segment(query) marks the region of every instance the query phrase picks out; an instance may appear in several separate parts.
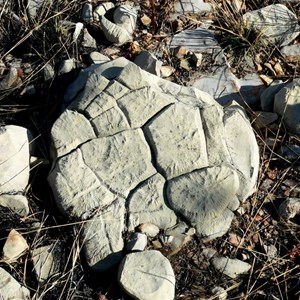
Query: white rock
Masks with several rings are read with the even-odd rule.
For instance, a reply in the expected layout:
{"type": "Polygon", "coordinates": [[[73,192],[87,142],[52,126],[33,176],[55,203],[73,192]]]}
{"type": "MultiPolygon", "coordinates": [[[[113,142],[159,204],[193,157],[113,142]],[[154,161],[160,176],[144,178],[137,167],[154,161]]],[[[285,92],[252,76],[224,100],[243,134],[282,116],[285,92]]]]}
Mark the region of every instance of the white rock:
{"type": "Polygon", "coordinates": [[[162,78],[166,78],[170,76],[174,73],[175,69],[173,67],[169,66],[162,66],[160,70],[160,73],[162,78]]]}
{"type": "Polygon", "coordinates": [[[222,273],[223,273],[233,279],[237,278],[240,275],[246,273],[250,270],[251,266],[251,265],[247,263],[237,259],[231,259],[227,257],[212,257],[211,261],[215,269],[222,273]]]}
{"type": "Polygon", "coordinates": [[[117,199],[114,203],[107,208],[98,212],[93,218],[84,224],[82,239],[84,244],[83,249],[89,266],[96,271],[104,271],[119,263],[123,257],[124,242],[122,236],[124,229],[124,223],[125,205],[123,199],[117,199]]]}
{"type": "Polygon", "coordinates": [[[289,128],[293,133],[300,135],[300,79],[294,79],[293,82],[289,83],[282,88],[275,96],[274,103],[274,111],[283,117],[284,122],[289,128]]]}
{"type": "Polygon", "coordinates": [[[30,291],[25,287],[21,285],[6,271],[2,268],[0,268],[0,297],[1,299],[10,300],[29,300],[31,299],[30,295],[30,291]]]}
{"type": "Polygon", "coordinates": [[[27,4],[28,14],[29,14],[31,18],[35,18],[37,16],[38,12],[38,10],[47,2],[44,0],[29,0],[27,4]]]}
{"type": "Polygon", "coordinates": [[[102,30],[107,40],[113,43],[115,43],[119,45],[132,41],[132,35],[124,28],[118,25],[117,25],[110,21],[104,16],[103,15],[100,21],[102,30]]]}
{"type": "Polygon", "coordinates": [[[114,10],[113,15],[113,19],[114,23],[120,26],[126,30],[130,35],[132,35],[136,27],[137,15],[133,8],[128,5],[120,5],[114,10]]]}
{"type": "Polygon", "coordinates": [[[155,250],[154,250],[128,254],[120,264],[118,279],[121,286],[129,295],[136,299],[145,300],[161,299],[168,300],[173,300],[175,295],[175,278],[174,273],[168,259],[164,257],[161,253],[155,250]]]}
{"type": "Polygon", "coordinates": [[[287,45],[297,37],[300,31],[300,27],[298,25],[298,21],[297,16],[284,5],[280,4],[274,4],[249,12],[248,12],[242,16],[245,23],[249,28],[252,27],[257,31],[263,34],[265,39],[269,40],[273,43],[278,43],[282,46],[287,45]]]}
{"type": "Polygon", "coordinates": [[[49,63],[45,64],[45,65],[43,69],[44,80],[46,81],[50,80],[54,77],[55,73],[53,68],[50,63],[49,63]]]}
{"type": "Polygon", "coordinates": [[[137,233],[137,232],[133,234],[133,235],[128,242],[126,246],[126,249],[129,251],[144,251],[147,245],[147,235],[142,233],[137,233]]]}
{"type": "Polygon", "coordinates": [[[19,212],[26,214],[28,211],[28,205],[24,198],[23,194],[27,185],[29,178],[29,131],[25,128],[12,125],[0,127],[0,203],[3,205],[12,208],[16,207],[19,212]],[[10,203],[9,198],[13,201],[10,203]]]}
{"type": "Polygon", "coordinates": [[[24,216],[28,214],[29,212],[28,201],[26,197],[24,195],[20,194],[1,194],[0,197],[0,205],[10,208],[13,211],[22,216],[24,216]]]}
{"type": "Polygon", "coordinates": [[[7,261],[15,261],[27,251],[29,247],[26,241],[22,235],[17,231],[15,229],[11,230],[4,245],[3,250],[3,259],[7,261]]]}
{"type": "Polygon", "coordinates": [[[298,43],[299,44],[289,45],[285,46],[280,49],[281,54],[284,56],[287,61],[291,62],[295,62],[299,61],[300,57],[300,44],[298,43]]]}
{"type": "Polygon", "coordinates": [[[92,64],[100,64],[106,62],[111,60],[106,56],[98,52],[94,51],[89,54],[89,58],[92,64]]]}
{"type": "Polygon", "coordinates": [[[58,244],[54,243],[56,244],[52,244],[34,249],[31,251],[32,261],[34,266],[34,270],[38,281],[42,283],[53,278],[57,278],[60,274],[60,270],[63,263],[62,260],[62,248],[58,244]]]}
{"type": "Polygon", "coordinates": [[[182,0],[180,1],[176,1],[174,5],[174,9],[176,13],[181,14],[193,13],[197,14],[198,13],[202,13],[211,11],[211,5],[208,3],[206,3],[202,0],[182,0]]]}
{"type": "Polygon", "coordinates": [[[300,199],[298,198],[288,198],[284,201],[283,201],[279,207],[278,211],[281,217],[288,220],[289,219],[293,218],[298,214],[300,213],[300,199]]]}
{"type": "Polygon", "coordinates": [[[159,227],[153,224],[149,223],[143,223],[138,226],[138,230],[142,233],[144,233],[148,236],[150,237],[154,237],[158,235],[160,229],[159,228],[159,227]]]}
{"type": "Polygon", "coordinates": [[[140,67],[148,72],[158,76],[160,76],[160,71],[162,66],[162,62],[157,59],[154,55],[147,51],[141,51],[139,55],[135,58],[134,63],[140,67]]]}
{"type": "Polygon", "coordinates": [[[101,17],[105,15],[107,11],[114,7],[114,4],[111,2],[104,2],[96,7],[93,12],[93,16],[95,21],[99,21],[101,18],[101,17]]]}

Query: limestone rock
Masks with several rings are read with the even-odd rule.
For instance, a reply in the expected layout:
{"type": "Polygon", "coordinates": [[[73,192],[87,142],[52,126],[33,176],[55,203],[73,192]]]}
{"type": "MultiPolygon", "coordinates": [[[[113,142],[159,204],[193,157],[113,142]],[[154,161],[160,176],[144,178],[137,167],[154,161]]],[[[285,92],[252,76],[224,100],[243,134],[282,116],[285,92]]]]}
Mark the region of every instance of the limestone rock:
{"type": "Polygon", "coordinates": [[[108,57],[104,55],[99,52],[94,51],[89,54],[89,59],[92,64],[100,64],[105,62],[110,61],[109,57],[108,57]]]}
{"type": "Polygon", "coordinates": [[[298,198],[288,198],[284,201],[283,201],[279,207],[278,211],[281,217],[287,220],[293,218],[298,214],[300,213],[300,199],[298,198]]]}
{"type": "Polygon", "coordinates": [[[240,275],[246,273],[250,270],[251,266],[251,265],[247,263],[237,259],[231,259],[227,257],[213,257],[211,261],[215,269],[222,273],[223,273],[233,279],[237,278],[240,275]]]}
{"type": "Polygon", "coordinates": [[[126,246],[126,249],[129,251],[142,251],[146,248],[147,244],[147,235],[142,233],[135,232],[129,240],[126,246]]]}
{"type": "MultiPolygon", "coordinates": [[[[224,109],[208,94],[193,87],[183,87],[147,72],[123,58],[100,65],[82,72],[72,85],[73,92],[67,91],[67,108],[54,124],[52,131],[54,162],[49,179],[56,201],[62,212],[69,216],[86,220],[82,241],[84,245],[85,255],[90,266],[99,271],[105,270],[120,261],[123,256],[124,241],[122,236],[136,229],[152,236],[175,225],[181,216],[194,226],[197,234],[208,239],[223,235],[229,227],[234,216],[234,212],[245,198],[254,191],[258,170],[258,153],[256,141],[249,122],[244,111],[239,105],[235,104],[224,109]],[[153,230],[142,230],[146,226],[158,226],[153,230]]],[[[195,233],[191,231],[178,234],[181,245],[195,233]]]]}
{"type": "Polygon", "coordinates": [[[209,12],[211,9],[211,5],[208,3],[206,3],[202,0],[177,0],[174,5],[174,9],[176,13],[180,14],[195,13],[193,14],[209,12]]]}
{"type": "Polygon", "coordinates": [[[274,104],[274,111],[283,117],[283,120],[292,132],[300,135],[300,79],[296,79],[290,83],[286,85],[275,95],[274,104]]]}
{"type": "Polygon", "coordinates": [[[107,13],[106,12],[114,7],[114,4],[111,2],[104,2],[96,7],[93,12],[93,16],[95,21],[99,21],[101,18],[103,16],[107,13]]]}
{"type": "Polygon", "coordinates": [[[162,62],[157,59],[154,55],[147,51],[141,51],[139,55],[135,58],[134,63],[140,67],[141,68],[155,75],[160,76],[160,70],[162,66],[162,62]]]}
{"type": "Polygon", "coordinates": [[[263,34],[265,38],[274,43],[278,43],[282,46],[288,45],[292,41],[297,37],[300,31],[300,27],[298,25],[298,21],[297,16],[284,5],[282,4],[274,4],[249,12],[248,12],[242,16],[245,23],[249,28],[252,27],[257,31],[263,34]]]}
{"type": "Polygon", "coordinates": [[[90,267],[97,271],[104,271],[119,263],[123,257],[124,242],[122,236],[124,229],[124,223],[125,205],[123,199],[117,199],[107,208],[100,211],[88,222],[84,224],[82,238],[84,242],[84,247],[83,249],[85,253],[86,259],[90,267]]]}
{"type": "Polygon", "coordinates": [[[131,6],[127,5],[120,5],[114,10],[113,15],[113,20],[115,24],[123,28],[131,35],[132,35],[136,27],[137,15],[136,13],[131,6]]]}
{"type": "Polygon", "coordinates": [[[262,110],[265,111],[269,112],[273,112],[274,102],[274,98],[275,94],[281,90],[285,85],[286,84],[281,81],[273,81],[273,83],[263,91],[260,97],[262,110]]]}
{"type": "Polygon", "coordinates": [[[83,40],[82,45],[83,47],[96,48],[97,44],[96,45],[96,40],[92,37],[86,28],[83,31],[83,40]]]}
{"type": "Polygon", "coordinates": [[[12,125],[0,127],[0,204],[10,208],[18,213],[25,216],[29,210],[27,201],[24,195],[24,192],[29,180],[29,131],[25,128],[12,125]]]}
{"type": "Polygon", "coordinates": [[[141,252],[128,254],[123,260],[120,265],[118,279],[121,286],[129,295],[136,299],[145,300],[156,299],[173,300],[175,295],[175,278],[174,273],[168,259],[164,257],[161,253],[155,250],[141,252]]]}
{"type": "Polygon", "coordinates": [[[24,254],[24,253],[29,247],[26,241],[22,235],[17,231],[14,229],[12,230],[11,230],[4,245],[3,250],[3,258],[8,261],[14,261],[24,254]]]}
{"type": "Polygon", "coordinates": [[[37,279],[41,283],[43,283],[56,277],[59,276],[60,270],[63,264],[62,257],[62,250],[59,244],[51,244],[49,245],[43,246],[32,250],[31,252],[34,269],[37,279]]]}
{"type": "Polygon", "coordinates": [[[88,3],[84,3],[82,8],[81,19],[86,22],[89,23],[93,21],[93,11],[92,4],[88,3]]]}
{"type": "Polygon", "coordinates": [[[0,268],[0,297],[1,299],[10,300],[30,300],[30,294],[29,290],[25,287],[21,285],[6,271],[2,268],[0,268]]]}
{"type": "Polygon", "coordinates": [[[285,46],[280,49],[281,54],[284,56],[287,61],[292,62],[296,62],[300,60],[300,44],[295,44],[293,45],[289,45],[285,46]]]}

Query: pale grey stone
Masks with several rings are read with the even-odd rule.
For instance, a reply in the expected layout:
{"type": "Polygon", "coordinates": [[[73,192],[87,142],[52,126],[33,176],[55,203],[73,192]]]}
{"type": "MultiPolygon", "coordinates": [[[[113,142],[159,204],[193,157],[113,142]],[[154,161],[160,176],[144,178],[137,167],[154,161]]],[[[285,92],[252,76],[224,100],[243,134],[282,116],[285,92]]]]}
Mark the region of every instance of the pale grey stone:
{"type": "Polygon", "coordinates": [[[99,21],[101,18],[103,16],[107,13],[106,12],[114,7],[114,4],[111,2],[104,2],[96,7],[93,12],[93,16],[95,21],[99,21]]]}
{"type": "Polygon", "coordinates": [[[199,235],[210,238],[221,236],[227,231],[234,215],[229,208],[233,201],[235,201],[236,194],[239,188],[239,183],[238,176],[235,170],[228,166],[222,165],[222,166],[207,168],[195,171],[175,178],[169,181],[167,192],[168,198],[172,208],[190,221],[195,227],[199,235]]]}
{"type": "Polygon", "coordinates": [[[61,253],[63,250],[59,244],[56,243],[44,246],[32,250],[31,253],[34,269],[37,279],[41,283],[43,283],[54,278],[57,278],[60,274],[60,270],[63,263],[62,259],[63,255],[61,253]]]}
{"type": "Polygon", "coordinates": [[[291,42],[299,35],[300,29],[298,22],[297,16],[284,5],[280,4],[273,4],[257,10],[251,11],[243,15],[243,20],[248,28],[253,28],[260,33],[261,33],[265,36],[263,37],[273,43],[278,43],[282,46],[288,45],[291,42]]]}
{"type": "Polygon", "coordinates": [[[160,299],[169,300],[173,300],[175,295],[175,278],[174,273],[169,261],[159,251],[153,250],[148,251],[127,254],[120,265],[118,279],[121,286],[129,295],[136,299],[145,300],[160,299]]]}
{"type": "Polygon", "coordinates": [[[92,64],[100,64],[105,62],[110,61],[109,57],[108,57],[104,55],[99,52],[94,51],[89,54],[89,58],[92,64]]]}
{"type": "Polygon", "coordinates": [[[159,227],[153,224],[149,223],[144,223],[140,225],[139,225],[137,229],[139,231],[142,233],[144,233],[148,236],[150,237],[154,237],[158,235],[160,229],[159,228],[159,227]]]}
{"type": "Polygon", "coordinates": [[[96,48],[97,44],[96,45],[96,40],[92,37],[86,28],[83,31],[83,38],[82,45],[83,47],[96,48]]]}
{"type": "Polygon", "coordinates": [[[265,89],[260,96],[262,110],[264,111],[271,112],[273,111],[274,103],[274,98],[275,94],[281,90],[285,85],[281,80],[276,80],[278,81],[273,81],[272,84],[265,89]]]}
{"type": "Polygon", "coordinates": [[[101,75],[108,79],[113,79],[118,76],[123,69],[129,62],[126,58],[122,57],[117,58],[117,59],[100,64],[94,71],[96,74],[101,75]]]}
{"type": "Polygon", "coordinates": [[[26,241],[22,235],[16,230],[12,229],[9,234],[7,238],[3,247],[3,258],[6,262],[10,263],[15,261],[27,251],[29,247],[26,241]]]}
{"type": "Polygon", "coordinates": [[[237,259],[231,259],[227,257],[213,257],[211,261],[215,269],[222,273],[223,273],[233,279],[237,278],[240,275],[246,273],[251,269],[251,265],[247,263],[237,259]]]}
{"type": "Polygon", "coordinates": [[[160,172],[168,179],[193,171],[193,170],[203,168],[208,166],[207,152],[205,138],[202,126],[201,118],[199,109],[195,107],[191,107],[181,104],[175,104],[168,107],[146,126],[145,132],[155,154],[157,166],[160,172]]]}
{"type": "Polygon", "coordinates": [[[8,125],[0,127],[0,195],[6,194],[10,194],[23,193],[28,182],[29,178],[29,132],[26,128],[18,126],[12,125],[8,125]]]}
{"type": "Polygon", "coordinates": [[[126,247],[127,251],[144,251],[145,247],[146,249],[148,239],[146,234],[135,232],[127,243],[126,247]]]}
{"type": "Polygon", "coordinates": [[[300,57],[300,44],[298,43],[299,44],[289,45],[285,46],[280,49],[281,54],[285,57],[287,61],[291,62],[295,62],[299,61],[300,57]]]}
{"type": "Polygon", "coordinates": [[[287,220],[293,218],[300,213],[300,199],[298,198],[288,198],[280,204],[278,211],[281,217],[287,220]]]}
{"type": "Polygon", "coordinates": [[[103,15],[100,21],[102,30],[107,40],[113,43],[115,43],[119,45],[132,41],[132,35],[124,28],[118,25],[117,25],[110,21],[104,16],[103,15]]]}
{"type": "Polygon", "coordinates": [[[108,136],[113,135],[119,132],[130,129],[130,126],[125,116],[121,110],[116,106],[107,110],[95,118],[91,120],[91,123],[95,129],[95,131],[97,135],[97,137],[104,137],[108,136]]]}
{"type": "Polygon", "coordinates": [[[211,11],[211,5],[208,3],[203,2],[203,0],[177,0],[174,5],[174,9],[176,13],[181,14],[196,13],[194,14],[203,13],[207,13],[211,11]]]}
{"type": "Polygon", "coordinates": [[[283,121],[289,128],[293,133],[300,135],[300,79],[294,79],[293,82],[289,83],[282,88],[275,96],[274,101],[274,111],[283,117],[283,121]]]}
{"type": "Polygon", "coordinates": [[[20,78],[18,74],[18,69],[14,67],[10,67],[8,72],[0,82],[0,90],[5,90],[10,88],[14,86],[17,86],[19,83],[20,78]]]}
{"type": "Polygon", "coordinates": [[[81,15],[81,19],[86,22],[89,23],[93,21],[93,11],[92,4],[88,3],[84,3],[82,9],[81,15]]]}
{"type": "Polygon", "coordinates": [[[115,24],[123,28],[131,35],[132,35],[136,27],[137,15],[133,8],[131,6],[127,5],[120,5],[114,10],[113,15],[113,20],[115,24]]]}
{"type": "Polygon", "coordinates": [[[6,271],[2,268],[0,266],[0,297],[1,299],[10,300],[29,300],[31,299],[30,295],[30,291],[25,287],[23,286],[18,282],[6,271]]]}
{"type": "Polygon", "coordinates": [[[89,121],[81,114],[77,112],[69,110],[65,110],[61,116],[54,124],[51,131],[52,141],[54,145],[54,149],[56,150],[55,157],[59,157],[64,155],[68,153],[72,150],[76,148],[83,143],[87,141],[96,137],[93,129],[89,121]],[[76,124],[76,127],[73,125],[76,124]],[[64,130],[62,133],[62,129],[64,130]]]}
{"type": "Polygon", "coordinates": [[[224,136],[226,144],[230,154],[230,162],[235,167],[238,172],[239,180],[239,189],[238,193],[240,201],[244,201],[247,197],[255,191],[259,167],[259,151],[255,136],[254,136],[252,128],[244,110],[241,106],[234,102],[225,109],[225,113],[223,121],[224,123],[224,136]]]}
{"type": "Polygon", "coordinates": [[[83,150],[80,148],[68,155],[63,157],[57,161],[54,168],[51,172],[48,178],[49,183],[51,186],[58,205],[61,210],[68,213],[71,216],[81,217],[84,213],[100,209],[112,203],[115,196],[94,172],[86,162],[83,156],[83,150]],[[76,171],[74,171],[74,167],[76,167],[76,171]]]}
{"type": "Polygon", "coordinates": [[[27,4],[27,7],[28,13],[31,18],[33,18],[37,17],[38,11],[43,5],[47,5],[50,3],[46,3],[49,1],[41,0],[29,0],[27,4]]]}
{"type": "Polygon", "coordinates": [[[96,271],[104,271],[119,263],[123,257],[122,251],[124,247],[124,242],[122,237],[122,233],[124,230],[124,223],[125,205],[123,199],[118,199],[111,205],[102,211],[100,210],[94,217],[84,224],[82,238],[84,245],[83,249],[89,266],[96,271]]]}
{"type": "Polygon", "coordinates": [[[130,92],[130,89],[129,89],[122,84],[115,80],[111,80],[109,84],[105,90],[105,92],[111,96],[115,99],[117,100],[124,96],[126,94],[130,92]]]}
{"type": "Polygon", "coordinates": [[[43,69],[44,80],[46,81],[50,80],[54,77],[55,73],[53,68],[50,63],[49,63],[45,64],[45,65],[43,69]]]}
{"type": "Polygon", "coordinates": [[[154,55],[147,51],[141,51],[137,57],[135,58],[134,63],[144,70],[157,76],[160,76],[160,71],[162,66],[162,62],[157,59],[154,55]]]}
{"type": "Polygon", "coordinates": [[[24,216],[28,214],[29,212],[28,200],[27,199],[24,195],[20,194],[0,194],[0,205],[10,208],[13,211],[22,216],[24,216]]]}
{"type": "Polygon", "coordinates": [[[146,141],[141,129],[135,129],[137,130],[124,131],[108,137],[95,139],[81,146],[82,155],[85,163],[108,188],[115,193],[123,197],[127,197],[130,191],[137,186],[137,185],[156,173],[156,171],[151,162],[151,155],[149,146],[146,141]]]}
{"type": "Polygon", "coordinates": [[[157,173],[148,179],[139,187],[133,192],[128,200],[128,207],[129,219],[128,230],[132,231],[137,226],[144,223],[150,223],[156,225],[161,229],[165,229],[172,226],[176,224],[176,220],[177,218],[174,212],[167,206],[168,204],[163,194],[165,182],[163,176],[157,173]]]}
{"type": "Polygon", "coordinates": [[[131,128],[137,128],[142,126],[155,115],[165,107],[172,103],[170,98],[152,88],[148,86],[132,92],[128,93],[119,99],[117,103],[128,119],[131,128]]]}

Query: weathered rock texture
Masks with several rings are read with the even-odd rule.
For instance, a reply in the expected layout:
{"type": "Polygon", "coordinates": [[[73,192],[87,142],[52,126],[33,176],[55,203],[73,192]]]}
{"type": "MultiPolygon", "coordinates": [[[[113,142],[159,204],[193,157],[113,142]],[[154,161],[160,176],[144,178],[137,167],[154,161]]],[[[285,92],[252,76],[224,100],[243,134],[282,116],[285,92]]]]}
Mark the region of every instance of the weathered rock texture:
{"type": "MultiPolygon", "coordinates": [[[[86,77],[82,77],[83,90],[75,95],[69,106],[54,124],[52,134],[55,157],[49,180],[57,202],[62,211],[70,216],[88,220],[83,229],[84,248],[89,265],[98,270],[104,270],[121,260],[124,246],[122,235],[125,231],[131,230],[143,223],[151,223],[162,229],[166,229],[176,224],[178,217],[183,216],[195,227],[198,235],[211,238],[223,235],[229,227],[239,203],[244,200],[254,191],[258,170],[258,148],[249,122],[242,108],[236,103],[224,109],[209,95],[195,88],[185,87],[169,82],[142,70],[134,64],[126,61],[125,66],[116,69],[113,62],[105,63],[89,72],[86,77]]],[[[69,89],[68,96],[73,93],[69,89]]]]}
{"type": "Polygon", "coordinates": [[[11,125],[0,127],[0,205],[8,207],[17,213],[25,216],[29,212],[28,203],[25,194],[25,189],[28,183],[29,177],[29,133],[27,129],[22,127],[11,125]]]}

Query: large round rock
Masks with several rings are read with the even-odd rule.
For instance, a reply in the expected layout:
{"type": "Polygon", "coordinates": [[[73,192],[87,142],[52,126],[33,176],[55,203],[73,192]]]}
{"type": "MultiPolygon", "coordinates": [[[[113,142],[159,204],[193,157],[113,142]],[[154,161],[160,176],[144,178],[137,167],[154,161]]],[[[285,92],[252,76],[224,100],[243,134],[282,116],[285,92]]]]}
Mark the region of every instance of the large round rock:
{"type": "Polygon", "coordinates": [[[65,97],[69,105],[52,127],[52,133],[54,156],[54,163],[49,179],[57,202],[62,211],[71,216],[90,220],[85,223],[83,230],[84,247],[89,264],[97,270],[104,270],[121,260],[124,245],[122,237],[124,232],[132,230],[141,223],[152,223],[163,229],[174,226],[181,216],[195,227],[198,235],[212,238],[223,235],[228,230],[236,209],[254,190],[257,177],[259,157],[257,144],[249,122],[243,109],[235,103],[223,109],[210,95],[194,88],[181,86],[159,78],[142,70],[134,64],[122,58],[84,71],[69,89],[65,97]]]}

